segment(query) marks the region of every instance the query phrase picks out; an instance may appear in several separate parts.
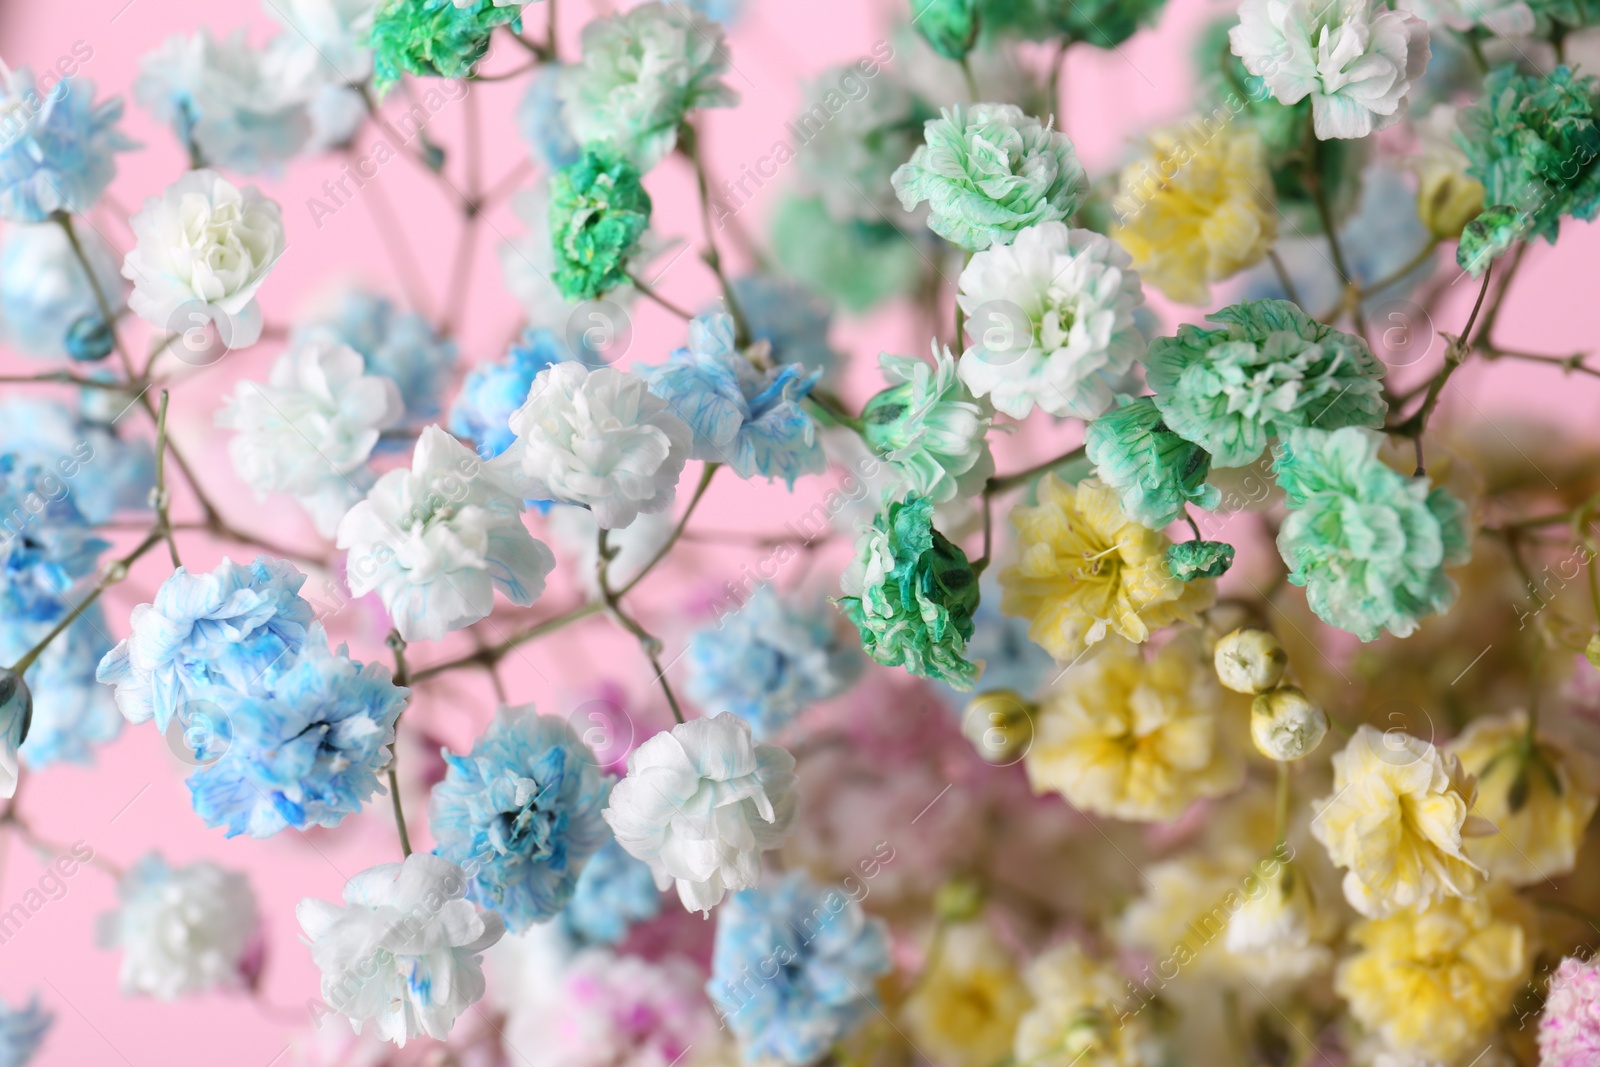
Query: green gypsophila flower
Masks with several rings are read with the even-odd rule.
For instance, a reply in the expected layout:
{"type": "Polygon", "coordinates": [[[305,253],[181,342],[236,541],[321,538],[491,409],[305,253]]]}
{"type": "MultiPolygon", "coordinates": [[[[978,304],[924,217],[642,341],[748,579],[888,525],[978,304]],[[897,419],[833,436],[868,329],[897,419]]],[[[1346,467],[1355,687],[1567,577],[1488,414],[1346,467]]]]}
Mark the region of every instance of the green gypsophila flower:
{"type": "Polygon", "coordinates": [[[891,298],[913,292],[927,269],[922,250],[901,231],[886,222],[839,221],[831,217],[820,199],[789,198],[780,202],[771,220],[771,245],[783,268],[797,280],[852,312],[861,312],[891,298]]]}
{"type": "MultiPolygon", "coordinates": [[[[1588,222],[1600,212],[1600,127],[1595,123],[1600,84],[1561,65],[1549,74],[1524,75],[1508,64],[1489,73],[1481,99],[1461,114],[1458,141],[1470,161],[1466,172],[1483,184],[1487,209],[1510,208],[1521,214],[1517,223],[1521,235],[1555,241],[1561,216],[1571,216],[1588,222]]],[[[1507,213],[1502,211],[1487,219],[1471,241],[1463,241],[1457,253],[1461,267],[1480,275],[1493,257],[1509,247],[1507,213]]]]}
{"type": "Polygon", "coordinates": [[[551,177],[549,217],[556,264],[553,279],[565,298],[572,301],[590,300],[624,283],[626,262],[649,225],[651,201],[640,182],[639,173],[629,163],[587,151],[578,160],[551,177]]]}
{"type": "Polygon", "coordinates": [[[1142,26],[1152,25],[1167,0],[1078,0],[1068,3],[1057,0],[989,0],[983,6],[984,24],[997,32],[1040,41],[1061,37],[1088,43],[1098,48],[1109,49],[1121,44],[1142,26]]]}
{"type": "Polygon", "coordinates": [[[1124,512],[1150,529],[1161,530],[1178,519],[1190,502],[1208,511],[1220,503],[1220,491],[1206,483],[1211,458],[1205,450],[1168,429],[1152,397],[1142,397],[1105,414],[1088,426],[1085,442],[1086,454],[1095,465],[1101,481],[1118,491],[1124,512]]]}
{"type": "Polygon", "coordinates": [[[977,400],[957,375],[957,363],[948,349],[933,344],[933,362],[885,353],[879,356],[884,377],[894,384],[871,398],[862,411],[863,437],[904,477],[912,492],[938,503],[976,493],[994,473],[994,463],[986,439],[993,413],[986,402],[977,400]]]}
{"type": "Polygon", "coordinates": [[[1208,450],[1216,467],[1243,467],[1258,458],[1270,438],[1300,425],[1329,430],[1350,426],[1381,426],[1387,410],[1379,382],[1386,370],[1362,339],[1317,322],[1290,301],[1258,300],[1234,305],[1208,316],[1208,321],[1224,325],[1221,330],[1182,325],[1176,337],[1156,339],[1149,348],[1147,378],[1168,429],[1208,450]]]}
{"type": "Polygon", "coordinates": [[[1168,570],[1172,577],[1184,582],[1220,577],[1229,570],[1235,559],[1235,548],[1229,543],[1203,540],[1191,540],[1170,545],[1165,554],[1168,570]]]}
{"type": "Polygon", "coordinates": [[[877,662],[890,666],[903,665],[911,674],[936,679],[963,691],[973,688],[979,668],[965,658],[966,644],[974,632],[973,615],[979,603],[979,581],[964,552],[932,527],[933,505],[927,498],[911,495],[903,501],[890,503],[859,536],[855,559],[840,581],[845,595],[836,602],[859,630],[865,651],[877,662]]]}
{"type": "Polygon", "coordinates": [[[977,39],[979,27],[979,0],[910,0],[913,18],[911,24],[937,53],[949,59],[960,60],[970,52],[977,39]]]}
{"type": "Polygon", "coordinates": [[[382,94],[406,73],[423,77],[463,78],[487,52],[492,31],[500,25],[512,25],[518,32],[519,6],[497,7],[492,0],[479,0],[463,8],[451,0],[384,0],[374,12],[369,41],[374,53],[374,87],[382,94]]]}
{"type": "Polygon", "coordinates": [[[1290,569],[1289,582],[1306,587],[1308,604],[1321,619],[1368,642],[1385,629],[1401,638],[1411,634],[1425,615],[1445,612],[1457,590],[1444,568],[1465,563],[1471,553],[1465,506],[1443,488],[1431,488],[1426,478],[1408,477],[1380,462],[1381,434],[1355,426],[1333,431],[1297,427],[1289,432],[1276,458],[1275,469],[1290,510],[1277,539],[1280,554],[1290,569]]]}
{"type": "Polygon", "coordinates": [[[929,229],[970,252],[1011,243],[1017,231],[1040,222],[1068,219],[1077,209],[1087,188],[1084,172],[1070,140],[1013,105],[982,103],[965,108],[954,106],[924,125],[924,142],[892,176],[892,184],[907,212],[926,200],[930,206],[929,229]]]}

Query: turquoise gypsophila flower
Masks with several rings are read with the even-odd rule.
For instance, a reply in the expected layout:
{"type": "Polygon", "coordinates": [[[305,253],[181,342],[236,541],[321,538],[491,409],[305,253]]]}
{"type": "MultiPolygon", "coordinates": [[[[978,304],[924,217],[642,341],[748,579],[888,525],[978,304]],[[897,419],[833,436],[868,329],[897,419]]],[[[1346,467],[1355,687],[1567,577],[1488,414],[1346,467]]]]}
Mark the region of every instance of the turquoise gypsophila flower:
{"type": "Polygon", "coordinates": [[[462,867],[470,877],[469,898],[498,914],[515,933],[556,916],[572,898],[583,866],[612,836],[602,816],[612,781],[599,772],[594,755],[562,718],[538,715],[531,706],[503,708],[466,756],[443,752],[448,769],[444,780],[435,787],[430,805],[430,823],[437,842],[435,853],[462,867]]]}
{"type": "Polygon", "coordinates": [[[360,289],[345,293],[333,317],[310,323],[296,331],[293,343],[297,345],[317,340],[330,340],[347,345],[363,357],[366,373],[391,379],[398,386],[407,422],[415,426],[434,419],[441,409],[441,398],[449,384],[458,352],[455,342],[436,333],[431,324],[418,313],[402,310],[387,298],[360,289]]]}
{"type": "Polygon", "coordinates": [[[870,399],[862,410],[862,437],[880,453],[913,492],[940,504],[978,492],[994,473],[994,462],[986,438],[994,414],[987,401],[977,399],[958,376],[956,358],[934,341],[932,362],[888,353],[880,354],[879,361],[884,377],[893,384],[870,399]]]}
{"type": "Polygon", "coordinates": [[[762,585],[735,611],[721,618],[717,625],[696,631],[690,638],[688,694],[707,714],[732,713],[748,720],[757,739],[769,740],[810,705],[841,694],[861,672],[861,657],[854,644],[841,641],[836,615],[824,606],[777,594],[770,585],[762,585]]]}
{"type": "Polygon", "coordinates": [[[1143,396],[1101,416],[1086,428],[1085,451],[1103,482],[1118,491],[1124,511],[1135,520],[1157,531],[1180,519],[1189,503],[1209,511],[1219,506],[1221,492],[1206,482],[1211,458],[1204,449],[1168,429],[1153,398],[1143,396]]]}
{"type": "Polygon", "coordinates": [[[1278,550],[1290,568],[1289,581],[1306,588],[1309,606],[1325,621],[1369,642],[1384,629],[1402,638],[1414,631],[1423,616],[1446,611],[1457,590],[1444,568],[1465,563],[1471,553],[1466,507],[1444,488],[1431,488],[1425,477],[1408,477],[1383,464],[1378,457],[1381,434],[1350,426],[1333,432],[1301,427],[1290,431],[1274,463],[1278,481],[1286,493],[1289,513],[1278,534],[1278,550]]]}
{"type": "Polygon", "coordinates": [[[833,887],[817,887],[801,872],[791,872],[770,889],[746,889],[731,897],[720,909],[707,994],[739,1041],[747,1064],[774,1059],[796,1067],[817,1063],[873,1010],[875,981],[891,969],[887,930],[881,919],[868,918],[859,903],[833,887]]]}
{"type": "Polygon", "coordinates": [[[388,668],[351,659],[343,646],[331,651],[320,623],[312,623],[297,656],[268,665],[257,677],[204,688],[197,695],[205,714],[192,712],[186,738],[201,766],[187,779],[194,809],[207,825],[225,827],[229,838],[242,833],[264,838],[288,827],[336,826],[380,789],[378,773],[390,761],[395,724],[410,690],[394,686],[388,668]]]}
{"type": "Polygon", "coordinates": [[[627,281],[627,261],[637,250],[639,240],[648,228],[653,204],[641,184],[639,171],[628,163],[586,150],[576,163],[555,173],[550,180],[549,224],[555,260],[554,283],[568,301],[591,300],[627,281]]]}
{"type": "Polygon", "coordinates": [[[41,1007],[36,994],[25,1007],[12,1008],[0,1001],[0,1067],[23,1067],[31,1061],[54,1021],[54,1016],[41,1007]]]}
{"type": "Polygon", "coordinates": [[[800,404],[817,379],[797,365],[759,368],[735,344],[732,320],[725,314],[716,313],[696,318],[689,325],[688,346],[675,350],[665,364],[635,368],[650,386],[695,433],[690,459],[726,463],[741,477],[782,478],[791,489],[799,475],[824,471],[825,461],[814,421],[800,404]]]}
{"type": "Polygon", "coordinates": [[[124,107],[119,97],[95,104],[93,83],[72,77],[58,80],[48,92],[39,92],[30,69],[24,67],[8,72],[0,86],[0,217],[23,223],[46,221],[56,212],[82,213],[91,209],[116,173],[114,153],[136,147],[116,128],[124,107]]]}
{"type": "Polygon", "coordinates": [[[1300,425],[1332,430],[1348,426],[1381,426],[1387,410],[1380,383],[1386,369],[1362,339],[1317,322],[1292,303],[1280,300],[1260,300],[1237,304],[1208,316],[1221,330],[1182,325],[1176,337],[1159,338],[1149,346],[1147,379],[1168,429],[1208,450],[1216,467],[1243,467],[1258,458],[1270,439],[1300,425]]]}
{"type": "Polygon", "coordinates": [[[1070,140],[1013,105],[980,103],[966,108],[955,106],[925,124],[925,143],[892,175],[892,184],[907,212],[925,200],[930,204],[929,228],[969,252],[1011,243],[1017,232],[1038,222],[1067,220],[1076,212],[1086,191],[1086,177],[1070,140]]]}
{"type": "Polygon", "coordinates": [[[649,865],[631,855],[613,837],[589,859],[578,878],[572,896],[559,916],[560,927],[569,937],[580,944],[614,945],[622,941],[634,924],[654,919],[660,913],[662,894],[657,888],[649,865]]]}
{"type": "Polygon", "coordinates": [[[100,553],[110,545],[96,535],[77,506],[67,486],[54,469],[22,459],[14,453],[0,454],[0,615],[11,621],[54,622],[66,614],[77,600],[78,584],[94,572],[100,553]]]}
{"type": "Polygon", "coordinates": [[[923,234],[907,234],[889,223],[833,219],[822,200],[790,197],[778,204],[771,223],[771,245],[785,271],[830,300],[851,311],[862,312],[893,297],[913,292],[926,270],[925,254],[915,242],[923,234]]]}
{"type": "Polygon", "coordinates": [[[367,43],[374,51],[374,86],[381,94],[407,73],[421,77],[464,78],[487,52],[493,29],[507,24],[520,33],[521,5],[499,6],[492,0],[468,0],[463,4],[453,0],[384,0],[375,10],[367,43]]]}

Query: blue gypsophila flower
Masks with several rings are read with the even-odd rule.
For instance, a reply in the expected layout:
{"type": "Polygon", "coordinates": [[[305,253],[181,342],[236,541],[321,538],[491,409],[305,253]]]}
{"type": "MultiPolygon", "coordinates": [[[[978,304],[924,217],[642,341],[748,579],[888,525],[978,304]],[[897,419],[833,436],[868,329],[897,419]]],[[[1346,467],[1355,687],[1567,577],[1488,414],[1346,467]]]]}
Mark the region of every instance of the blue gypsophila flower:
{"type": "Polygon", "coordinates": [[[37,994],[25,1006],[14,1009],[0,1001],[0,1067],[22,1067],[31,1061],[54,1021],[53,1015],[40,1007],[37,994]]]}
{"type": "Polygon", "coordinates": [[[246,568],[225,558],[211,574],[195,574],[180,566],[162,585],[152,603],[135,606],[130,619],[130,635],[104,656],[96,673],[101,682],[116,686],[116,703],[126,719],[137,724],[154,717],[163,732],[180,706],[201,699],[216,685],[249,693],[270,668],[290,664],[305,643],[313,615],[311,605],[297,594],[306,577],[286,561],[260,556],[246,568]]]}
{"type": "Polygon", "coordinates": [[[467,375],[450,412],[449,423],[450,432],[474,443],[478,454],[485,459],[493,459],[509,447],[515,437],[508,425],[509,416],[526,402],[533,381],[544,368],[571,359],[559,338],[546,329],[530,329],[523,332],[520,342],[512,345],[503,361],[478,363],[467,375]]]}
{"type": "Polygon", "coordinates": [[[881,920],[868,918],[859,904],[838,888],[814,886],[801,872],[792,872],[770,889],[746,889],[731,897],[719,910],[708,995],[739,1041],[747,1064],[774,1057],[790,1065],[809,1065],[822,1059],[836,1041],[850,1032],[871,1009],[875,981],[890,970],[887,930],[881,920]]]}
{"type": "Polygon", "coordinates": [[[733,293],[753,339],[768,342],[771,347],[771,358],[776,364],[798,364],[809,374],[828,375],[838,362],[838,355],[829,344],[828,337],[831,315],[827,302],[798,283],[769,274],[749,274],[732,281],[733,293]]]}
{"type": "Polygon", "coordinates": [[[721,618],[717,625],[696,632],[690,640],[688,693],[708,715],[731,712],[749,721],[756,737],[767,741],[809,706],[842,693],[859,675],[864,664],[856,639],[841,640],[837,613],[821,602],[809,603],[778,595],[769,585],[760,586],[740,609],[721,618]]]}
{"type": "Polygon", "coordinates": [[[95,568],[99,554],[109,545],[95,534],[76,505],[66,484],[51,469],[26,461],[12,453],[0,454],[0,614],[14,622],[54,622],[70,609],[69,595],[95,568]]]}
{"type": "Polygon", "coordinates": [[[427,320],[414,312],[401,310],[390,299],[355,289],[343,297],[334,316],[296,331],[295,344],[322,339],[343,343],[362,355],[367,373],[392,379],[400,390],[407,422],[416,425],[433,420],[441,410],[440,398],[446,390],[457,355],[456,343],[437,334],[427,320]]]}
{"type": "Polygon", "coordinates": [[[565,122],[562,102],[557,92],[561,68],[559,64],[551,64],[543,67],[532,77],[516,111],[517,126],[524,139],[549,171],[559,170],[575,163],[581,154],[581,148],[572,135],[565,122]]]}
{"type": "Polygon", "coordinates": [[[34,397],[0,401],[0,452],[15,453],[20,459],[55,474],[67,487],[76,506],[90,524],[108,522],[119,511],[148,509],[149,495],[154,485],[154,453],[149,441],[141,438],[123,439],[108,422],[101,421],[96,402],[113,397],[113,417],[128,407],[132,399],[110,390],[86,389],[82,395],[83,414],[75,414],[63,404],[34,397]]]}
{"type": "Polygon", "coordinates": [[[561,930],[579,944],[615,945],[625,937],[633,924],[653,919],[659,914],[662,895],[647,864],[631,855],[613,838],[589,859],[578,879],[572,897],[560,914],[561,930]]]}
{"type": "MultiPolygon", "coordinates": [[[[1045,682],[1061,672],[1052,656],[1028,636],[1029,619],[1004,615],[999,608],[1002,597],[1001,588],[992,575],[981,580],[979,604],[973,615],[974,632],[966,647],[966,654],[973,662],[983,662],[980,691],[1010,690],[1030,699],[1038,695],[1045,682]]],[[[963,692],[941,681],[935,689],[947,705],[960,713],[973,699],[972,691],[963,692]]]]}
{"type": "Polygon", "coordinates": [[[600,773],[594,756],[564,719],[539,715],[529,706],[501,709],[491,726],[465,757],[444,751],[448,771],[430,801],[430,821],[437,842],[436,853],[462,867],[471,879],[468,897],[501,916],[516,933],[556,916],[572,897],[584,864],[612,836],[601,816],[612,781],[600,773]]]}
{"type": "Polygon", "coordinates": [[[287,827],[334,826],[379,790],[378,772],[389,762],[395,724],[410,690],[393,685],[388,668],[351,659],[344,646],[330,651],[320,623],[313,623],[292,665],[272,665],[247,689],[216,685],[202,692],[197,702],[214,709],[203,725],[210,733],[194,752],[197,760],[212,760],[188,778],[194,808],[208,826],[224,826],[229,837],[242,833],[264,838],[287,827]]]}
{"type": "MultiPolygon", "coordinates": [[[[0,321],[5,339],[25,354],[47,358],[68,358],[87,362],[105,357],[112,349],[112,333],[101,314],[94,289],[64,230],[53,222],[9,226],[0,249],[0,321]]],[[[115,316],[125,308],[127,284],[120,275],[120,260],[94,229],[82,227],[78,237],[99,285],[115,316]]]]}
{"type": "MultiPolygon", "coordinates": [[[[35,770],[59,762],[92,764],[95,746],[115,740],[124,724],[108,689],[95,679],[95,665],[110,647],[107,625],[99,603],[91,604],[67,630],[47,647],[25,676],[33,697],[32,723],[20,755],[35,770]]],[[[48,634],[51,623],[0,624],[0,661],[14,663],[48,634]]]]}
{"type": "Polygon", "coordinates": [[[8,72],[0,86],[0,215],[14,222],[42,222],[58,211],[81,213],[91,209],[115,174],[114,152],[136,147],[115,128],[124,108],[119,97],[95,105],[93,83],[66,77],[41,93],[28,67],[8,72]]]}
{"type": "Polygon", "coordinates": [[[689,325],[689,346],[675,350],[664,365],[637,368],[650,385],[696,433],[691,458],[728,464],[740,477],[781,477],[792,488],[795,479],[805,473],[819,473],[826,467],[815,424],[799,402],[811,390],[818,376],[793,365],[771,368],[759,368],[735,346],[732,320],[722,313],[695,318],[689,325]]]}

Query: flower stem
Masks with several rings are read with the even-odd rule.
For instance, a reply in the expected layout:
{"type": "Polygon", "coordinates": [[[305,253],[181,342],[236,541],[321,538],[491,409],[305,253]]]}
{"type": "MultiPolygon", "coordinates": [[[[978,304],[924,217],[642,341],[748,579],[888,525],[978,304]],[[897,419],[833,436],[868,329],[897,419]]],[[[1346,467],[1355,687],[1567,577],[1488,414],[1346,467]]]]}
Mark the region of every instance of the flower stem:
{"type": "Polygon", "coordinates": [[[985,495],[994,495],[1021,486],[1061,465],[1081,457],[1085,451],[1084,446],[1079,446],[1063,454],[1010,475],[990,477],[983,491],[985,495]]]}
{"type": "MultiPolygon", "coordinates": [[[[396,717],[396,737],[391,746],[391,754],[387,774],[394,818],[398,832],[403,857],[410,857],[413,852],[407,827],[397,773],[399,716],[396,717]]],[[[391,631],[386,641],[393,652],[395,664],[392,680],[396,686],[404,688],[409,686],[410,679],[405,654],[406,643],[397,631],[391,631]]]]}
{"type": "Polygon", "coordinates": [[[682,724],[686,721],[659,659],[660,641],[624,610],[620,602],[620,594],[610,588],[608,567],[617,552],[608,545],[608,530],[602,527],[598,535],[597,579],[602,599],[612,615],[639,643],[656,674],[655,682],[659,682],[676,723],[682,724]]]}
{"type": "Polygon", "coordinates": [[[618,598],[625,596],[643,580],[667,555],[681,538],[694,512],[704,496],[714,475],[720,467],[720,463],[712,462],[706,464],[696,488],[684,513],[664,543],[643,567],[616,592],[618,598]]]}
{"type": "Polygon", "coordinates": [[[1291,793],[1290,784],[1291,764],[1287,761],[1278,761],[1275,816],[1275,846],[1281,846],[1286,842],[1288,829],[1291,793]]]}
{"type": "Polygon", "coordinates": [[[37,644],[26,652],[11,668],[13,672],[20,676],[30,668],[53,641],[86,611],[108,587],[124,579],[130,566],[164,538],[163,531],[158,527],[150,532],[140,544],[129,553],[111,564],[93,588],[37,644]]]}
{"type": "Polygon", "coordinates": [[[168,543],[171,562],[175,570],[182,566],[169,513],[169,496],[166,485],[165,462],[168,441],[167,420],[169,397],[168,391],[163,389],[160,394],[157,428],[157,438],[155,462],[155,498],[158,527],[168,543]]]}
{"type": "Polygon", "coordinates": [[[752,342],[746,318],[736,299],[730,283],[724,272],[714,235],[711,214],[710,183],[699,148],[697,130],[685,123],[679,136],[682,150],[694,169],[700,201],[703,231],[706,246],[702,253],[702,259],[717,278],[735,328],[735,344],[742,349],[752,342]]]}

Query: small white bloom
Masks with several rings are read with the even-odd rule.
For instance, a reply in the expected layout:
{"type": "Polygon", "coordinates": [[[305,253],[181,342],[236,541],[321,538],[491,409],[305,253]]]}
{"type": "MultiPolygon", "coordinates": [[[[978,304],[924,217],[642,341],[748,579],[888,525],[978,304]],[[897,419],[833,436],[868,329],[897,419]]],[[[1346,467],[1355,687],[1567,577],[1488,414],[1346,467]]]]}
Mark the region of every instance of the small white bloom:
{"type": "Polygon", "coordinates": [[[378,1035],[399,1045],[424,1033],[441,1040],[447,1037],[458,1016],[483,996],[485,989],[481,953],[501,939],[505,927],[497,914],[482,912],[464,898],[470,880],[459,867],[433,854],[413,853],[402,863],[381,864],[361,872],[345,884],[343,907],[313,898],[302,899],[295,913],[310,942],[313,960],[322,973],[321,994],[329,1007],[349,1017],[357,1034],[366,1020],[374,1020],[378,1035]]]}
{"type": "Polygon", "coordinates": [[[521,520],[523,502],[498,480],[476,454],[438,427],[430,425],[419,435],[410,470],[392,470],[379,478],[364,500],[354,505],[339,524],[337,546],[348,550],[347,581],[356,597],[376,590],[404,640],[435,640],[491,614],[495,588],[520,607],[535,602],[556,562],[549,548],[529,534],[521,520]]]}
{"type": "Polygon", "coordinates": [[[1020,420],[1037,405],[1055,416],[1093,419],[1110,408],[1117,394],[1133,391],[1132,370],[1148,346],[1132,315],[1144,301],[1140,280],[1126,251],[1107,237],[1058,222],[1044,222],[1021,231],[1010,246],[995,246],[975,254],[960,275],[958,300],[966,316],[966,331],[973,341],[958,365],[961,379],[978,396],[988,396],[996,409],[1020,420]]]}
{"type": "Polygon", "coordinates": [[[404,413],[398,386],[388,377],[366,374],[363,357],[348,346],[326,339],[310,339],[283,354],[273,365],[268,382],[240,381],[233,397],[216,417],[217,426],[238,431],[229,448],[237,473],[259,494],[281,492],[293,495],[306,507],[323,536],[331,536],[346,511],[373,484],[366,464],[384,428],[396,424],[404,413]]]}
{"type": "Polygon", "coordinates": [[[1524,0],[1415,0],[1414,6],[1417,14],[1432,23],[1440,23],[1454,30],[1467,31],[1478,26],[1504,37],[1523,37],[1534,33],[1537,27],[1537,19],[1532,7],[1524,0]]]}
{"type": "Polygon", "coordinates": [[[726,712],[713,718],[693,720],[650,738],[628,756],[626,776],[614,787],[604,816],[624,849],[650,866],[659,889],[675,884],[686,909],[708,911],[727,894],[759,884],[762,852],[780,846],[793,819],[796,800],[793,756],[779,746],[754,742],[749,722],[726,712]]]}
{"type": "Polygon", "coordinates": [[[523,499],[550,499],[588,506],[605,529],[629,526],[640,513],[668,509],[691,448],[693,431],[636,375],[606,367],[592,370],[579,363],[561,363],[543,369],[536,378],[526,401],[508,420],[516,441],[491,464],[504,473],[523,499]]]}
{"type": "Polygon", "coordinates": [[[1289,106],[1311,96],[1315,134],[1319,139],[1360,138],[1397,123],[1403,116],[1403,104],[1413,82],[1421,77],[1431,57],[1427,23],[1404,10],[1392,10],[1371,0],[1245,0],[1240,6],[1240,24],[1229,31],[1232,50],[1250,73],[1263,78],[1275,98],[1289,106]]]}
{"type": "Polygon", "coordinates": [[[176,869],[154,852],[128,870],[118,884],[119,910],[100,916],[97,937],[103,948],[121,948],[120,985],[125,994],[147,994],[165,1000],[243,984],[242,964],[257,935],[257,904],[246,877],[204,861],[176,869]]]}
{"type": "Polygon", "coordinates": [[[128,303],[135,313],[163,330],[185,330],[215,320],[223,343],[233,349],[256,343],[262,328],[262,316],[255,295],[286,245],[279,206],[250,185],[240,190],[212,170],[187,171],[160,196],[147,199],[143,209],[129,221],[138,243],[127,255],[121,273],[135,284],[128,303]]]}

